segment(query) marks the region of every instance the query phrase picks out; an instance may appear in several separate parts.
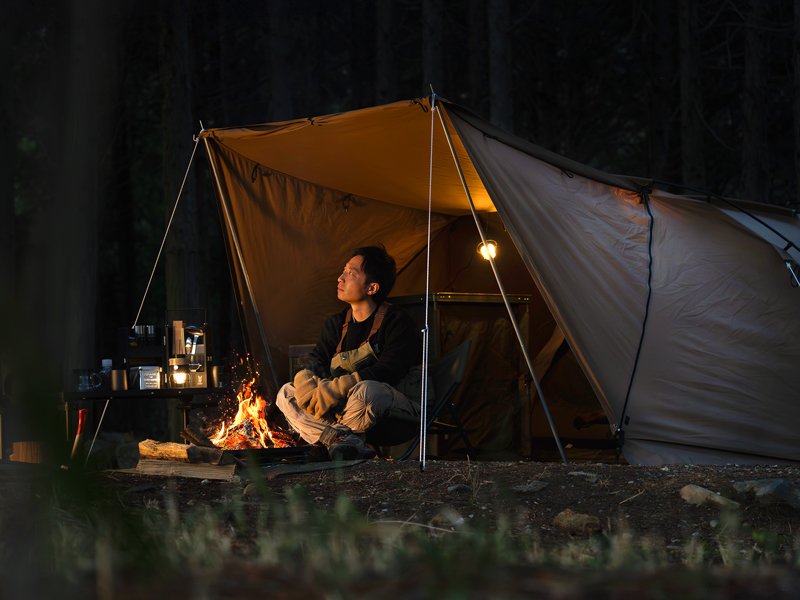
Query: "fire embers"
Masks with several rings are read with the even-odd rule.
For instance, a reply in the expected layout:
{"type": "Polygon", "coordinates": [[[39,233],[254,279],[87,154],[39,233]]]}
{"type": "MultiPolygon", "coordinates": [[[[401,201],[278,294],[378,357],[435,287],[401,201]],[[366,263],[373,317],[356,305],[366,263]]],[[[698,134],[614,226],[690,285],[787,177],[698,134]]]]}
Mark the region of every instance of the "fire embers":
{"type": "Polygon", "coordinates": [[[237,395],[239,405],[237,415],[230,421],[223,420],[219,432],[211,440],[217,447],[231,450],[242,449],[279,448],[291,447],[295,445],[291,436],[271,429],[265,417],[265,408],[268,402],[255,391],[255,379],[243,384],[237,395]]]}

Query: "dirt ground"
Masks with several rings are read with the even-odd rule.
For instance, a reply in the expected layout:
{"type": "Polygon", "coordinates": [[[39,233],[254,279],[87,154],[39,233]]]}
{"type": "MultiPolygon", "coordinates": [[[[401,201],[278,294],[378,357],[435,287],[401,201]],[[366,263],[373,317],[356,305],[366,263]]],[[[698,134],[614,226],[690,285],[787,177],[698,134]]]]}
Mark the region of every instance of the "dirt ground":
{"type": "MultiPolygon", "coordinates": [[[[428,461],[424,473],[417,462],[396,462],[373,459],[344,468],[332,468],[332,463],[261,468],[270,491],[280,499],[292,486],[303,485],[317,507],[332,510],[338,494],[349,496],[361,514],[373,521],[406,522],[443,528],[456,527],[460,518],[470,525],[495,527],[500,516],[510,518],[512,533],[535,532],[543,545],[563,544],[575,538],[554,525],[555,516],[567,509],[598,518],[602,532],[608,535],[628,531],[639,537],[646,536],[664,547],[677,562],[683,558],[690,542],[703,542],[710,548],[716,547],[721,535],[732,535],[745,551],[770,552],[779,561],[800,542],[800,511],[784,504],[763,506],[739,498],[733,487],[736,482],[767,479],[783,479],[792,485],[800,484],[799,468],[772,466],[648,466],[593,464],[564,465],[560,463],[428,461]],[[680,490],[690,483],[742,502],[734,514],[738,522],[730,522],[717,506],[688,504],[680,495],[680,490]],[[293,469],[321,468],[327,469],[292,474],[293,469]],[[528,487],[531,482],[545,482],[528,487]]],[[[250,482],[245,471],[236,482],[205,481],[178,477],[168,486],[173,489],[182,512],[203,504],[222,507],[238,489],[244,491],[250,482]]],[[[114,471],[105,475],[128,506],[155,506],[164,502],[168,479],[114,471]]],[[[244,495],[247,511],[256,514],[261,497],[249,492],[244,495]]],[[[247,552],[246,534],[242,539],[242,552],[247,552]]]]}

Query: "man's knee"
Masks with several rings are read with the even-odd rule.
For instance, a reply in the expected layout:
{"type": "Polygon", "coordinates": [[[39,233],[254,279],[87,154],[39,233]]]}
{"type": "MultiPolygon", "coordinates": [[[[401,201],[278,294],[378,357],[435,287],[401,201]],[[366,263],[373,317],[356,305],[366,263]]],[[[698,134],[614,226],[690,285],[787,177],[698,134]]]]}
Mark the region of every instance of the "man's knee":
{"type": "Polygon", "coordinates": [[[290,405],[290,401],[294,398],[295,389],[292,383],[286,383],[280,389],[276,397],[276,406],[285,414],[290,405]]]}
{"type": "Polygon", "coordinates": [[[392,405],[393,399],[396,392],[392,387],[387,384],[374,381],[362,381],[352,388],[349,394],[346,406],[342,414],[341,422],[355,432],[364,432],[370,429],[379,420],[387,414],[392,405]]]}
{"type": "Polygon", "coordinates": [[[388,384],[370,380],[360,382],[353,387],[348,395],[348,407],[351,401],[354,401],[356,406],[361,405],[365,410],[369,410],[376,414],[381,414],[386,411],[391,407],[396,391],[388,384]]]}

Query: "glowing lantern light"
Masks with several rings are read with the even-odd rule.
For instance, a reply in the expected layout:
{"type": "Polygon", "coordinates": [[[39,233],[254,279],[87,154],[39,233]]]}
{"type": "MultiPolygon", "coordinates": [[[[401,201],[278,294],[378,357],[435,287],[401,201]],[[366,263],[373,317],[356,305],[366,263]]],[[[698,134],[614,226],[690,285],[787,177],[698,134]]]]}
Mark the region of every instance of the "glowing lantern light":
{"type": "Polygon", "coordinates": [[[482,256],[485,260],[489,260],[490,256],[495,259],[497,251],[497,243],[493,240],[487,240],[486,244],[481,243],[478,247],[478,251],[482,256]]]}

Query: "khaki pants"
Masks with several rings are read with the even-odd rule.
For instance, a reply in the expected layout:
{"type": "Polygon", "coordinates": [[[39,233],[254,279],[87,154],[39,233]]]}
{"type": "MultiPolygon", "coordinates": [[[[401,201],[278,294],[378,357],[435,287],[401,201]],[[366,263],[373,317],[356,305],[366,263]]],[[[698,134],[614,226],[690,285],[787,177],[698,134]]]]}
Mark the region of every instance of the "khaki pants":
{"type": "MultiPolygon", "coordinates": [[[[350,391],[344,408],[337,418],[338,422],[331,426],[345,434],[352,432],[363,439],[365,433],[392,412],[403,412],[413,416],[419,416],[419,405],[407,398],[388,384],[369,380],[359,382],[350,391]]],[[[292,383],[287,383],[280,390],[276,399],[276,404],[291,425],[308,444],[315,444],[328,425],[314,417],[299,407],[294,397],[295,389],[292,383]]]]}

